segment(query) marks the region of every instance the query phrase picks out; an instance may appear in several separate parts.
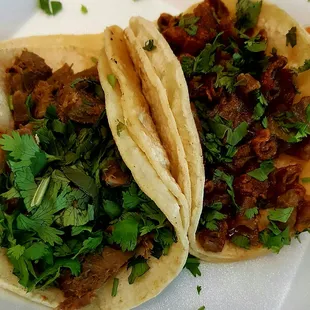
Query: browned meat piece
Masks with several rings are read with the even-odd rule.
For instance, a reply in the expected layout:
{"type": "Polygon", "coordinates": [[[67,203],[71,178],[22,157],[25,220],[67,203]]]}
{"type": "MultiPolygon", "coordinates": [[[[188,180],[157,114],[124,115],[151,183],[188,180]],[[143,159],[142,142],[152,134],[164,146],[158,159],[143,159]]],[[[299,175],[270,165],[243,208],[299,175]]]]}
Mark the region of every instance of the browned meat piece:
{"type": "Polygon", "coordinates": [[[229,194],[227,192],[227,184],[223,182],[220,182],[206,181],[205,186],[205,190],[204,201],[203,205],[205,206],[209,206],[213,204],[215,202],[221,202],[223,206],[224,207],[225,207],[229,206],[231,202],[231,198],[229,194]]]}
{"type": "Polygon", "coordinates": [[[269,176],[270,185],[269,192],[268,196],[273,197],[277,196],[275,195],[280,195],[286,192],[293,184],[298,183],[299,177],[302,170],[301,166],[297,164],[293,164],[295,165],[290,165],[286,167],[279,168],[273,171],[269,176]]]}
{"type": "Polygon", "coordinates": [[[52,69],[45,63],[44,59],[37,55],[31,52],[23,51],[20,57],[17,57],[12,67],[11,67],[6,70],[7,74],[7,79],[11,94],[18,90],[29,93],[33,90],[38,81],[48,79],[52,74],[52,69]]]}
{"type": "Polygon", "coordinates": [[[167,29],[168,28],[173,27],[178,23],[178,19],[175,17],[171,15],[166,13],[162,13],[159,18],[157,22],[159,28],[161,32],[167,29]]]}
{"type": "Polygon", "coordinates": [[[28,123],[28,124],[24,126],[20,125],[19,128],[19,129],[15,130],[21,135],[32,135],[33,127],[34,129],[34,124],[32,123],[28,123]]]}
{"type": "Polygon", "coordinates": [[[22,92],[22,91],[19,90],[15,92],[12,97],[12,101],[14,109],[13,113],[13,117],[16,125],[23,124],[24,124],[29,121],[29,117],[26,104],[25,105],[28,96],[27,93],[22,92]]]}
{"type": "Polygon", "coordinates": [[[269,63],[267,69],[263,73],[261,77],[261,86],[262,92],[266,98],[269,103],[269,107],[272,112],[277,111],[285,111],[293,102],[296,92],[296,91],[293,79],[293,75],[292,71],[287,69],[283,69],[287,63],[287,58],[283,56],[274,56],[269,59],[269,63]]]}
{"type": "Polygon", "coordinates": [[[299,102],[292,105],[291,109],[294,114],[294,115],[298,121],[306,123],[308,123],[306,110],[310,103],[310,96],[306,96],[308,97],[303,97],[299,102]]]}
{"type": "Polygon", "coordinates": [[[252,219],[249,219],[243,215],[239,214],[231,221],[230,226],[231,229],[234,229],[234,231],[240,230],[245,227],[249,229],[250,230],[256,230],[257,228],[257,222],[258,222],[254,216],[252,219]]]}
{"type": "Polygon", "coordinates": [[[297,207],[304,199],[306,192],[305,188],[300,184],[296,183],[286,192],[281,195],[277,197],[277,201],[276,206],[278,208],[282,208],[297,207]]]}
{"type": "Polygon", "coordinates": [[[221,252],[223,249],[225,244],[228,227],[226,221],[220,221],[222,222],[217,222],[219,228],[218,231],[211,231],[205,228],[199,232],[198,231],[197,237],[198,241],[205,251],[217,252],[221,252]]]}
{"type": "Polygon", "coordinates": [[[77,277],[73,277],[69,271],[63,273],[58,281],[59,287],[64,293],[66,300],[60,304],[59,309],[66,310],[72,310],[79,309],[90,303],[96,289],[103,285],[108,279],[116,275],[121,268],[121,267],[125,265],[129,259],[133,256],[133,252],[124,252],[109,247],[105,247],[101,255],[99,254],[93,254],[86,256],[83,262],[81,274],[77,277]]]}
{"type": "Polygon", "coordinates": [[[310,137],[307,137],[301,142],[297,144],[294,144],[292,148],[289,149],[288,153],[297,157],[303,160],[310,160],[310,137]]]}
{"type": "Polygon", "coordinates": [[[299,205],[298,209],[297,218],[295,228],[297,232],[302,232],[310,228],[310,202],[309,200],[305,200],[299,205]]]}
{"type": "Polygon", "coordinates": [[[139,246],[138,250],[136,254],[137,256],[141,256],[145,258],[145,259],[149,259],[151,256],[153,248],[154,239],[152,235],[148,234],[139,238],[139,246]]]}
{"type": "Polygon", "coordinates": [[[257,180],[246,174],[243,174],[243,175],[236,177],[234,181],[234,189],[237,194],[241,196],[251,196],[255,198],[259,198],[259,197],[264,199],[267,198],[267,193],[269,184],[268,181],[261,182],[257,180]]]}
{"type": "Polygon", "coordinates": [[[268,129],[265,129],[258,131],[255,138],[251,140],[251,144],[253,148],[253,149],[260,160],[266,160],[274,158],[274,157],[277,153],[277,144],[276,140],[272,137],[271,138],[270,130],[268,129]]]}
{"type": "Polygon", "coordinates": [[[104,169],[102,178],[106,183],[108,185],[112,187],[115,187],[122,186],[130,183],[130,175],[128,172],[124,172],[116,160],[112,159],[107,165],[104,169]]]}
{"type": "Polygon", "coordinates": [[[256,198],[252,196],[246,196],[241,198],[241,203],[239,203],[240,207],[240,214],[244,214],[246,210],[252,208],[256,207],[257,203],[257,198],[256,198]]]}
{"type": "Polygon", "coordinates": [[[34,90],[32,93],[32,99],[35,105],[34,112],[34,117],[39,119],[39,118],[44,118],[47,107],[52,104],[55,104],[55,99],[53,95],[53,86],[51,85],[46,81],[39,81],[34,90]]]}
{"type": "Polygon", "coordinates": [[[244,74],[242,73],[238,75],[237,79],[238,83],[242,81],[242,85],[239,86],[242,92],[246,94],[247,94],[255,90],[258,90],[261,86],[259,81],[258,81],[248,73],[244,74]]]}
{"type": "Polygon", "coordinates": [[[102,93],[96,66],[72,76],[70,80],[59,92],[58,101],[57,112],[60,119],[65,122],[69,119],[79,123],[90,124],[94,124],[99,118],[101,114],[105,109],[104,98],[101,98],[101,94],[97,92],[99,88],[102,93]]]}
{"type": "Polygon", "coordinates": [[[245,144],[245,145],[240,146],[237,151],[237,152],[233,158],[233,167],[236,169],[242,169],[249,161],[255,157],[255,154],[249,144],[245,144]]]}
{"type": "Polygon", "coordinates": [[[191,79],[188,83],[189,92],[191,100],[192,99],[197,99],[206,98],[211,102],[216,99],[220,98],[223,92],[223,88],[215,88],[216,77],[213,75],[206,75],[204,76],[196,76],[191,79]]]}
{"type": "Polygon", "coordinates": [[[59,89],[70,80],[73,75],[74,74],[71,66],[70,66],[66,63],[59,69],[53,73],[53,75],[46,81],[51,85],[53,85],[54,89],[59,89]]]}
{"type": "Polygon", "coordinates": [[[231,94],[227,94],[226,96],[222,96],[220,100],[220,102],[210,113],[209,117],[212,118],[216,116],[217,115],[219,115],[226,120],[231,121],[232,121],[233,125],[233,127],[237,127],[240,123],[244,121],[250,124],[252,120],[251,114],[247,109],[244,102],[235,94],[231,94]]]}

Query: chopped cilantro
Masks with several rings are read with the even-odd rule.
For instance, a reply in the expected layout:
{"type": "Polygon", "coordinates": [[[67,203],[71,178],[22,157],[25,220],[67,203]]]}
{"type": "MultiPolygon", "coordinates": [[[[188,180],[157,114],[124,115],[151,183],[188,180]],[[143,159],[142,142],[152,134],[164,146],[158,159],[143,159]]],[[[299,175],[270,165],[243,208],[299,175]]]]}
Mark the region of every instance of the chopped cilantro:
{"type": "Polygon", "coordinates": [[[23,255],[25,251],[25,247],[20,245],[16,245],[8,249],[7,254],[8,256],[13,258],[17,260],[23,255]]]}
{"type": "Polygon", "coordinates": [[[233,146],[235,146],[247,135],[248,131],[248,123],[246,122],[241,122],[232,132],[231,128],[229,131],[228,129],[227,138],[227,143],[233,146]]]}
{"type": "Polygon", "coordinates": [[[250,241],[248,237],[240,235],[234,235],[231,240],[231,242],[235,244],[237,246],[241,248],[243,248],[249,250],[250,248],[250,241]]]}
{"type": "Polygon", "coordinates": [[[118,286],[119,284],[119,280],[118,278],[114,278],[113,282],[112,293],[111,291],[111,296],[114,297],[117,295],[118,286]]]}
{"type": "Polygon", "coordinates": [[[286,35],[286,46],[291,45],[292,48],[297,45],[297,36],[296,31],[297,33],[297,29],[296,27],[292,27],[288,32],[286,35]]]}
{"type": "Polygon", "coordinates": [[[90,237],[83,242],[83,246],[82,247],[77,253],[74,257],[75,259],[78,255],[82,254],[85,254],[93,252],[99,247],[102,242],[103,238],[103,237],[101,233],[94,237],[90,237]]]}
{"type": "Polygon", "coordinates": [[[184,268],[188,269],[194,277],[199,276],[201,276],[201,271],[199,269],[200,262],[199,259],[189,254],[189,255],[185,264],[184,268]]]}
{"type": "Polygon", "coordinates": [[[39,8],[43,11],[48,15],[52,15],[54,16],[59,13],[62,9],[62,3],[58,1],[43,0],[39,0],[39,8]]]}
{"type": "Polygon", "coordinates": [[[242,31],[244,31],[243,32],[247,30],[255,27],[258,21],[262,6],[262,1],[254,2],[250,0],[238,0],[236,8],[236,14],[237,18],[236,27],[242,31]]]}
{"type": "Polygon", "coordinates": [[[120,138],[121,133],[126,127],[127,126],[123,123],[119,121],[118,120],[117,129],[117,134],[120,138]]]}
{"type": "Polygon", "coordinates": [[[264,128],[268,128],[268,120],[266,116],[262,119],[262,124],[264,128]]]}
{"type": "Polygon", "coordinates": [[[270,210],[269,212],[268,219],[274,221],[283,222],[281,223],[286,223],[290,217],[294,209],[293,207],[289,207],[289,208],[280,209],[270,210]]]}
{"type": "Polygon", "coordinates": [[[301,178],[302,183],[310,183],[310,177],[305,177],[307,178],[301,178]]]}
{"type": "Polygon", "coordinates": [[[155,49],[157,47],[154,45],[154,41],[155,40],[151,39],[146,41],[144,46],[143,49],[147,51],[151,51],[155,49]]]}
{"type": "Polygon", "coordinates": [[[212,231],[214,231],[218,230],[217,220],[218,222],[227,218],[227,216],[219,211],[220,211],[222,207],[222,203],[220,202],[216,202],[212,205],[207,207],[202,214],[200,219],[200,223],[208,229],[212,231]]]}
{"type": "Polygon", "coordinates": [[[256,207],[252,207],[254,208],[247,209],[245,213],[245,217],[249,219],[251,219],[255,217],[256,214],[257,216],[258,212],[258,208],[256,207]]]}
{"type": "Polygon", "coordinates": [[[112,239],[115,243],[120,245],[123,251],[130,251],[134,250],[137,244],[138,240],[138,231],[139,227],[140,219],[138,215],[134,213],[127,213],[126,216],[115,224],[114,227],[112,234],[112,239]]]}
{"type": "Polygon", "coordinates": [[[178,26],[182,28],[191,36],[195,36],[197,32],[198,28],[197,24],[196,26],[195,24],[199,21],[200,17],[197,17],[193,15],[184,15],[186,16],[181,16],[178,26]]]}
{"type": "Polygon", "coordinates": [[[216,169],[214,173],[214,180],[221,180],[223,181],[227,184],[229,189],[227,191],[230,196],[231,196],[233,203],[238,210],[239,208],[235,200],[235,196],[233,186],[233,182],[234,178],[232,175],[228,175],[224,172],[220,170],[216,169]]]}
{"type": "Polygon", "coordinates": [[[218,42],[219,37],[224,33],[222,32],[217,35],[212,44],[208,43],[198,56],[196,57],[194,65],[193,70],[196,73],[209,73],[213,67],[215,63],[215,53],[218,47],[222,46],[222,44],[218,42]]]}
{"type": "Polygon", "coordinates": [[[103,203],[103,207],[105,212],[112,220],[117,218],[121,215],[122,211],[122,210],[121,206],[117,203],[113,201],[107,200],[106,199],[103,203]]]}
{"type": "Polygon", "coordinates": [[[88,10],[86,6],[85,5],[81,5],[81,10],[82,14],[87,14],[88,12],[88,10]]]}
{"type": "Polygon", "coordinates": [[[249,175],[257,180],[262,182],[268,179],[268,176],[275,168],[272,160],[265,160],[267,161],[263,161],[260,165],[260,168],[259,168],[247,173],[249,175]]]}
{"type": "Polygon", "coordinates": [[[198,310],[205,310],[205,306],[201,306],[198,310]]]}
{"type": "Polygon", "coordinates": [[[267,248],[272,250],[273,252],[278,253],[282,249],[284,245],[289,245],[291,241],[290,236],[289,227],[287,227],[282,233],[279,229],[271,231],[267,229],[266,229],[260,233],[260,241],[262,242],[263,246],[267,248]],[[276,235],[272,232],[276,230],[276,235]]]}
{"type": "Polygon", "coordinates": [[[263,94],[259,90],[255,92],[255,95],[257,99],[257,103],[255,107],[254,108],[253,118],[254,120],[258,120],[264,115],[266,107],[268,106],[268,103],[263,94]]]}
{"type": "Polygon", "coordinates": [[[108,74],[107,77],[107,79],[109,83],[112,87],[113,88],[115,87],[117,79],[116,78],[114,74],[108,74]]]}
{"type": "Polygon", "coordinates": [[[201,286],[197,286],[197,292],[199,296],[202,288],[201,286]]]}
{"type": "Polygon", "coordinates": [[[193,71],[194,64],[195,62],[195,58],[186,56],[182,56],[181,59],[181,64],[183,72],[186,77],[190,77],[192,75],[193,71]]]}
{"type": "MultiPolygon", "coordinates": [[[[245,41],[245,49],[249,51],[254,53],[263,52],[266,50],[267,46],[267,41],[263,40],[261,40],[261,36],[259,35],[256,36],[249,39],[245,41]]],[[[244,38],[244,35],[243,36],[244,38]]]]}
{"type": "Polygon", "coordinates": [[[300,73],[304,72],[310,69],[310,59],[307,59],[305,60],[303,65],[297,68],[297,72],[300,73]]]}
{"type": "Polygon", "coordinates": [[[146,259],[141,256],[138,256],[138,257],[131,259],[128,264],[128,270],[131,266],[132,268],[131,273],[128,279],[129,284],[133,284],[137,278],[143,276],[150,268],[148,264],[147,263],[146,259]]]}

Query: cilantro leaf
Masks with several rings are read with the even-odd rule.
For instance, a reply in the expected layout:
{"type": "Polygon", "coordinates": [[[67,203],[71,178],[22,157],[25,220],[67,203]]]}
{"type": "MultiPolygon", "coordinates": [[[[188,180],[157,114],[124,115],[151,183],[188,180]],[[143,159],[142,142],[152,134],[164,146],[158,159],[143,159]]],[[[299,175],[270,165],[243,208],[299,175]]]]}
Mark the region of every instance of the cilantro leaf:
{"type": "Polygon", "coordinates": [[[237,246],[248,250],[249,248],[250,250],[250,241],[248,237],[240,235],[234,235],[231,240],[231,242],[235,244],[237,246]]]}
{"type": "Polygon", "coordinates": [[[117,218],[121,215],[122,211],[122,209],[120,205],[113,201],[107,200],[106,199],[103,203],[103,207],[105,212],[112,220],[117,218]]]}
{"type": "Polygon", "coordinates": [[[214,177],[215,181],[217,179],[224,181],[227,184],[229,188],[227,191],[230,196],[231,196],[233,203],[237,209],[238,208],[239,208],[235,200],[235,196],[233,187],[233,183],[234,177],[230,175],[228,175],[224,172],[220,170],[216,169],[214,173],[214,177]]]}
{"type": "Polygon", "coordinates": [[[197,292],[199,296],[202,288],[201,286],[197,286],[197,292]]]}
{"type": "MultiPolygon", "coordinates": [[[[245,49],[249,51],[254,53],[263,52],[266,50],[267,46],[267,41],[265,40],[261,40],[261,36],[259,35],[258,35],[251,38],[250,38],[244,42],[245,46],[245,49]]],[[[244,36],[245,35],[241,36],[244,37],[244,36]]]]}
{"type": "Polygon", "coordinates": [[[236,27],[242,31],[244,31],[243,32],[247,30],[255,27],[258,21],[262,6],[262,1],[254,2],[250,0],[238,0],[236,8],[236,14],[237,18],[236,27]]]}
{"type": "Polygon", "coordinates": [[[259,168],[247,173],[250,176],[262,182],[268,179],[268,176],[275,168],[272,160],[265,160],[267,161],[263,161],[260,165],[260,168],[259,168]]]}
{"type": "Polygon", "coordinates": [[[117,80],[114,74],[108,74],[107,77],[107,79],[109,83],[112,87],[113,88],[115,87],[117,80]]]}
{"type": "Polygon", "coordinates": [[[155,49],[157,47],[154,45],[154,41],[155,40],[151,39],[146,41],[144,46],[143,49],[147,51],[151,51],[155,49]]]}
{"type": "Polygon", "coordinates": [[[47,15],[52,15],[54,16],[59,13],[62,9],[62,3],[57,1],[43,0],[39,0],[39,6],[43,12],[44,11],[47,15]]]}
{"type": "Polygon", "coordinates": [[[193,15],[184,15],[186,16],[181,16],[178,26],[182,28],[191,36],[195,36],[197,32],[198,28],[197,24],[196,26],[195,24],[199,21],[200,17],[197,17],[193,15]]]}
{"type": "Polygon", "coordinates": [[[256,214],[257,216],[258,212],[258,208],[256,207],[252,207],[254,208],[247,209],[245,213],[245,217],[248,219],[251,219],[255,217],[256,214]]]}
{"type": "Polygon", "coordinates": [[[264,128],[268,128],[268,120],[266,116],[265,116],[262,121],[262,124],[264,128]]]}
{"type": "Polygon", "coordinates": [[[7,200],[9,200],[15,198],[20,198],[20,194],[19,193],[15,187],[12,187],[9,191],[2,193],[0,196],[7,200]]]}
{"type": "Polygon", "coordinates": [[[124,251],[130,251],[134,250],[137,244],[137,242],[139,227],[140,220],[137,214],[133,213],[127,213],[125,217],[117,222],[114,226],[114,229],[112,233],[112,239],[115,243],[120,245],[123,252],[124,251]]]}
{"type": "Polygon", "coordinates": [[[127,126],[123,123],[119,121],[118,120],[117,129],[117,134],[120,138],[121,133],[126,127],[127,126]]]}
{"type": "Polygon", "coordinates": [[[257,99],[257,103],[255,107],[254,108],[253,118],[254,120],[258,120],[264,115],[266,108],[268,105],[268,103],[266,99],[262,93],[259,90],[255,92],[255,95],[257,99]]]}
{"type": "Polygon", "coordinates": [[[198,276],[201,276],[201,271],[199,270],[200,260],[197,258],[189,254],[189,255],[185,264],[184,268],[188,269],[192,274],[195,278],[198,274],[198,276]]]}
{"type": "Polygon", "coordinates": [[[52,266],[48,268],[38,277],[28,286],[29,291],[31,291],[36,287],[38,286],[42,288],[42,289],[47,286],[54,282],[60,275],[60,269],[62,268],[66,268],[70,269],[73,276],[77,276],[79,275],[81,271],[81,267],[80,262],[76,259],[72,259],[63,258],[56,260],[55,264],[52,266]]]}
{"type": "Polygon", "coordinates": [[[163,255],[168,255],[169,250],[172,245],[176,240],[176,238],[174,234],[170,229],[166,228],[162,228],[157,231],[155,235],[155,241],[158,242],[161,246],[163,250],[163,255]]]}
{"type": "Polygon", "coordinates": [[[195,59],[194,57],[182,56],[181,59],[181,64],[183,72],[186,77],[190,77],[192,75],[195,61],[195,59]]]}
{"type": "Polygon", "coordinates": [[[71,236],[75,236],[80,234],[81,233],[85,231],[92,232],[93,227],[89,226],[73,226],[71,232],[71,236]]]}
{"type": "Polygon", "coordinates": [[[136,183],[132,183],[127,191],[123,191],[122,196],[123,194],[123,205],[124,209],[129,210],[135,209],[142,201],[138,195],[138,190],[136,185],[134,184],[136,183]]]}
{"type": "Polygon", "coordinates": [[[222,46],[223,45],[218,42],[219,37],[224,33],[222,32],[217,35],[212,44],[208,43],[198,56],[196,57],[194,65],[193,70],[196,73],[209,73],[213,67],[215,62],[215,53],[218,47],[222,46]]]}
{"type": "Polygon", "coordinates": [[[285,230],[279,233],[276,230],[277,234],[276,235],[272,232],[275,230],[273,230],[269,232],[267,229],[261,232],[259,238],[260,236],[260,241],[262,242],[263,246],[267,248],[272,250],[273,252],[278,253],[282,249],[284,245],[289,245],[291,241],[289,229],[289,227],[288,226],[285,230]]]}
{"type": "Polygon", "coordinates": [[[84,192],[88,195],[89,195],[93,198],[96,198],[98,194],[98,187],[97,187],[93,178],[87,175],[84,171],[70,167],[62,167],[62,170],[66,177],[76,185],[84,192]]]}
{"type": "Polygon", "coordinates": [[[98,234],[98,236],[94,237],[89,237],[88,239],[84,240],[82,248],[78,251],[78,253],[72,258],[75,258],[81,254],[85,254],[87,253],[94,252],[99,246],[102,243],[103,237],[102,233],[98,234]]]}
{"type": "Polygon", "coordinates": [[[8,256],[13,258],[17,260],[23,255],[25,251],[25,247],[18,244],[19,245],[16,245],[12,247],[8,248],[7,253],[8,256]]]}
{"type": "Polygon", "coordinates": [[[32,260],[38,260],[44,257],[49,251],[49,247],[45,244],[41,242],[34,242],[29,248],[25,249],[23,256],[27,259],[32,260]]]}
{"type": "Polygon", "coordinates": [[[296,31],[297,33],[297,29],[296,27],[292,27],[288,32],[286,35],[286,46],[291,45],[292,48],[297,45],[297,36],[296,31]]]}
{"type": "Polygon", "coordinates": [[[289,208],[280,209],[270,210],[269,212],[268,219],[272,221],[276,221],[284,223],[286,223],[290,217],[294,209],[293,207],[289,207],[289,208]]]}
{"type": "Polygon", "coordinates": [[[297,72],[300,73],[304,72],[310,69],[310,59],[307,59],[305,60],[303,65],[297,68],[297,72]]]}
{"type": "Polygon", "coordinates": [[[305,177],[307,178],[301,178],[302,183],[310,183],[310,177],[305,177]]]}
{"type": "Polygon", "coordinates": [[[81,5],[81,10],[82,14],[87,14],[88,12],[88,10],[86,6],[85,5],[81,5]]]}
{"type": "Polygon", "coordinates": [[[71,226],[82,226],[88,223],[89,222],[94,220],[94,206],[90,205],[89,204],[87,209],[80,208],[73,205],[69,207],[68,207],[61,216],[61,220],[62,224],[64,227],[71,226]]]}
{"type": "Polygon", "coordinates": [[[233,146],[235,146],[247,135],[248,131],[248,123],[246,122],[242,122],[232,131],[233,130],[228,130],[227,137],[227,143],[233,146]]]}
{"type": "Polygon", "coordinates": [[[130,260],[127,266],[127,268],[128,270],[131,266],[132,268],[131,273],[128,278],[128,280],[129,284],[133,284],[137,278],[143,276],[150,268],[148,264],[147,265],[147,260],[141,256],[139,256],[130,260]]]}
{"type": "Polygon", "coordinates": [[[113,282],[112,293],[111,291],[111,296],[114,297],[117,295],[118,286],[119,284],[119,280],[118,278],[114,278],[113,282]]]}
{"type": "Polygon", "coordinates": [[[198,310],[205,310],[205,306],[201,306],[198,310]]]}

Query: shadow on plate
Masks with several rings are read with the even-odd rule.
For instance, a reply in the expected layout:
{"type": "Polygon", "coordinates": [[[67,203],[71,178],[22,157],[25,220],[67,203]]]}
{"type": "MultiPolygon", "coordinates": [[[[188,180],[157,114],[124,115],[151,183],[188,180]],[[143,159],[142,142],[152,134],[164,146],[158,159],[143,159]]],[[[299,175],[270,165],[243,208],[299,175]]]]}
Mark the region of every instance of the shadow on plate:
{"type": "Polygon", "coordinates": [[[30,18],[35,13],[37,1],[33,0],[29,1],[30,0],[2,0],[1,2],[0,19],[1,23],[0,32],[0,40],[3,40],[11,38],[30,18]]]}

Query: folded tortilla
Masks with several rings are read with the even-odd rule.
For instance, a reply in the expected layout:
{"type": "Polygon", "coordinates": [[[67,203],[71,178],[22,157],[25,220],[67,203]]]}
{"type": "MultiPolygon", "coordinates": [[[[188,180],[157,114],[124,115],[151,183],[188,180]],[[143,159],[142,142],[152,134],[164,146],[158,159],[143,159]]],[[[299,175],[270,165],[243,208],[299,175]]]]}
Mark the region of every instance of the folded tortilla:
{"type": "MultiPolygon", "coordinates": [[[[191,184],[191,198],[192,196],[190,226],[188,232],[188,236],[190,244],[190,253],[205,261],[214,262],[229,262],[249,259],[270,253],[268,249],[260,247],[253,247],[249,250],[242,249],[227,241],[221,253],[206,252],[200,245],[196,237],[197,230],[203,207],[203,202],[205,175],[201,146],[198,133],[191,110],[187,84],[179,61],[164,38],[157,29],[155,24],[140,17],[135,17],[130,19],[130,27],[126,29],[127,39],[131,47],[131,53],[134,54],[133,58],[140,57],[160,81],[161,85],[157,86],[165,89],[168,97],[168,102],[178,129],[184,148],[189,169],[191,184]],[[153,40],[156,47],[151,53],[143,50],[143,46],[147,40],[153,40]]],[[[272,48],[276,48],[279,54],[288,57],[288,66],[296,67],[303,65],[305,60],[310,58],[310,38],[305,29],[283,10],[273,4],[263,1],[262,8],[256,29],[265,29],[268,34],[268,42],[267,53],[271,52],[272,48]],[[287,30],[295,26],[297,30],[298,47],[292,48],[286,45],[286,36],[287,30]]],[[[275,164],[277,168],[290,164],[299,163],[304,168],[300,178],[308,176],[310,172],[310,164],[290,156],[281,156],[275,164]]],[[[310,95],[310,71],[298,75],[297,84],[301,94],[295,97],[296,103],[301,97],[310,95]]],[[[222,0],[234,17],[237,0],[222,0]]],[[[310,184],[303,184],[307,191],[308,196],[310,193],[310,184]]],[[[185,13],[192,13],[197,4],[188,9],[185,13]]],[[[163,127],[168,126],[168,122],[174,122],[170,119],[165,123],[160,123],[163,127]]]]}
{"type": "MultiPolygon", "coordinates": [[[[112,72],[106,54],[100,51],[102,47],[102,40],[98,42],[102,35],[89,36],[62,36],[34,37],[9,41],[0,44],[0,126],[2,133],[12,127],[12,118],[7,102],[8,96],[5,85],[5,69],[11,66],[15,58],[25,49],[41,56],[51,68],[57,69],[65,63],[73,64],[73,70],[77,72],[93,66],[93,56],[99,60],[98,70],[105,93],[106,99],[106,110],[110,127],[115,141],[121,155],[128,168],[130,169],[135,180],[145,194],[150,197],[163,212],[174,227],[177,236],[178,242],[171,246],[168,256],[163,256],[159,259],[152,257],[148,262],[150,269],[144,276],[140,278],[131,286],[128,282],[129,270],[124,266],[116,277],[120,279],[116,298],[111,296],[113,278],[103,285],[96,293],[91,305],[87,306],[86,309],[130,309],[158,295],[178,274],[184,266],[188,252],[188,241],[182,225],[182,221],[179,211],[179,203],[161,179],[142,150],[134,141],[126,128],[118,135],[117,130],[117,123],[125,122],[121,102],[121,90],[118,82],[113,89],[107,81],[107,75],[112,72]]],[[[63,293],[59,289],[51,288],[44,290],[37,290],[29,293],[18,283],[18,279],[13,273],[13,268],[8,259],[4,249],[0,249],[0,287],[13,292],[34,302],[53,308],[58,306],[64,299],[63,293]]]]}

